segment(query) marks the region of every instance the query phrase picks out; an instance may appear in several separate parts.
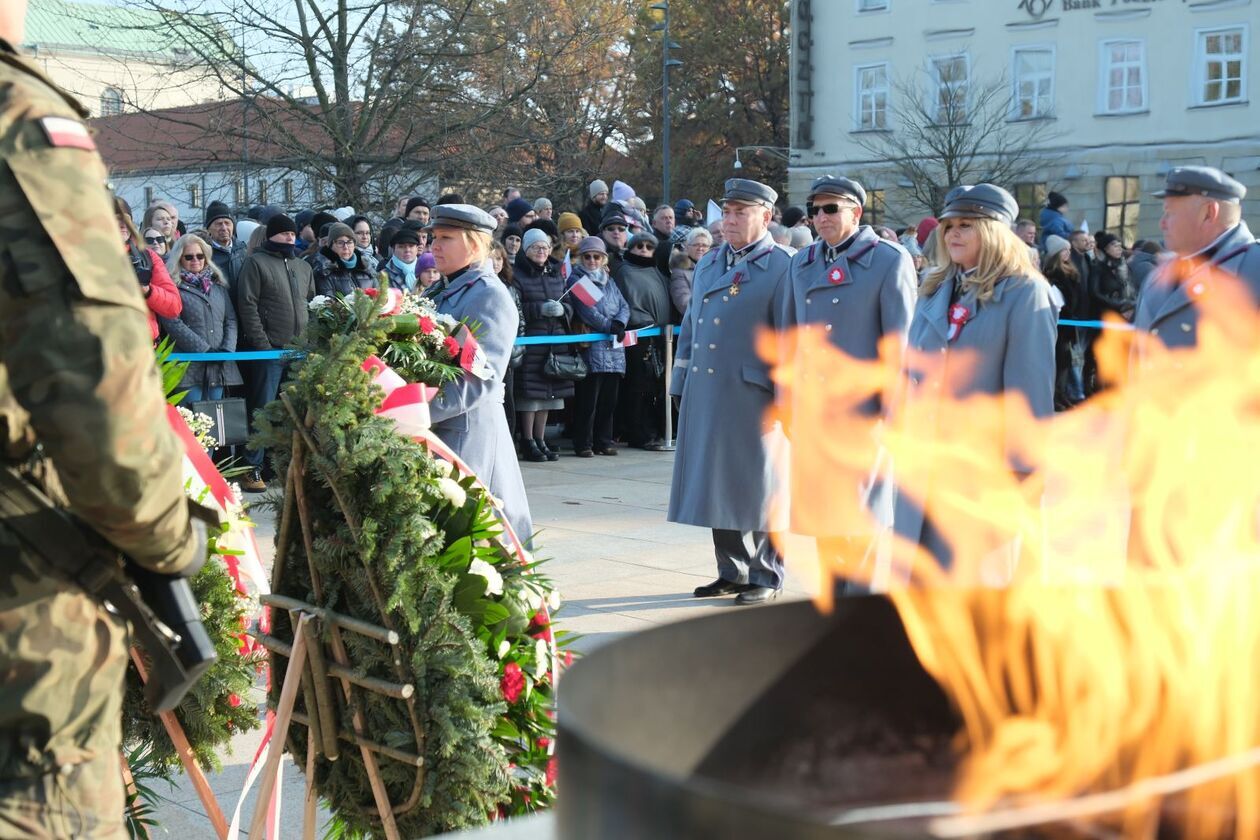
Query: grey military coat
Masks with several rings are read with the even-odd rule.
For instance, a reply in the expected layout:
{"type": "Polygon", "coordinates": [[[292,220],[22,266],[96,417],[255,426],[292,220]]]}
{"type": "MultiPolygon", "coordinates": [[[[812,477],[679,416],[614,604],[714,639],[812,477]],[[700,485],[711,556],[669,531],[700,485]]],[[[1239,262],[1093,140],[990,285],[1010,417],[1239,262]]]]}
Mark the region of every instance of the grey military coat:
{"type": "Polygon", "coordinates": [[[784,285],[788,282],[789,253],[766,235],[729,272],[725,267],[729,244],[709,252],[697,264],[693,279],[693,295],[681,327],[670,392],[681,397],[677,446],[668,514],[669,521],[718,529],[746,531],[771,531],[767,510],[776,488],[771,452],[782,433],[768,426],[765,416],[775,400],[769,366],[758,357],[755,343],[759,329],[778,329],[784,285]]]}
{"type": "MultiPolygon", "coordinates": [[[[918,279],[909,254],[899,245],[881,239],[870,226],[861,226],[849,247],[830,264],[825,259],[825,242],[816,242],[796,254],[791,261],[790,280],[784,287],[781,320],[784,326],[808,332],[821,330],[830,345],[857,360],[872,360],[878,358],[878,344],[885,335],[897,335],[903,348],[917,293],[918,279]]],[[[793,503],[791,521],[793,532],[817,536],[848,536],[869,533],[866,517],[858,508],[859,484],[867,478],[868,468],[846,478],[837,478],[832,465],[825,465],[832,478],[824,487],[817,483],[819,451],[802,439],[791,449],[791,497],[795,500],[808,499],[808,504],[793,503]],[[848,503],[848,510],[839,510],[837,504],[848,503]],[[820,492],[830,497],[820,503],[820,492]]],[[[793,403],[801,403],[801,387],[826,387],[826,381],[837,373],[831,360],[796,351],[794,362],[798,387],[788,398],[793,403]]],[[[871,435],[861,435],[854,445],[871,443],[870,462],[874,463],[875,453],[871,435]]],[[[868,407],[873,421],[884,406],[873,400],[868,407]]],[[[803,410],[789,404],[788,417],[798,418],[803,410]]]]}
{"type": "MultiPolygon", "coordinates": [[[[1057,314],[1049,295],[1050,286],[1042,277],[1008,277],[998,282],[989,303],[977,304],[974,290],[965,293],[957,303],[969,311],[955,339],[951,341],[949,315],[955,275],[951,275],[931,295],[918,298],[907,338],[910,354],[905,367],[905,391],[895,417],[899,431],[915,439],[939,437],[940,407],[943,397],[957,399],[977,394],[1021,396],[1035,418],[1053,415],[1057,314]],[[930,377],[924,375],[925,362],[914,356],[940,357],[943,375],[930,377]],[[965,359],[953,359],[965,353],[965,359]]],[[[932,510],[931,492],[921,503],[899,491],[894,514],[894,530],[898,537],[924,546],[939,561],[949,566],[953,558],[933,527],[925,527],[924,509],[932,510]]],[[[1014,440],[1006,435],[992,442],[1000,457],[1006,457],[1015,471],[1026,469],[1014,456],[1014,440]]],[[[899,485],[910,471],[922,468],[903,459],[894,464],[899,485]]],[[[926,476],[916,475],[916,485],[925,478],[929,485],[944,481],[965,481],[965,476],[926,476]]],[[[993,545],[996,550],[1003,540],[999,537],[993,545]]]]}
{"type": "Polygon", "coordinates": [[[462,458],[503,502],[508,519],[521,540],[527,542],[532,534],[532,523],[527,497],[503,408],[504,380],[518,327],[518,312],[508,291],[486,264],[474,265],[450,280],[450,285],[436,300],[437,311],[458,320],[480,325],[476,337],[492,373],[488,380],[466,372],[461,379],[445,384],[430,406],[433,431],[462,458]]]}
{"type": "Polygon", "coordinates": [[[1210,262],[1195,270],[1179,283],[1172,277],[1178,268],[1175,260],[1158,268],[1143,286],[1139,299],[1134,324],[1139,333],[1136,352],[1140,360],[1144,341],[1155,339],[1169,349],[1196,346],[1200,311],[1193,301],[1210,291],[1213,279],[1213,268],[1230,273],[1241,279],[1254,301],[1260,304],[1260,247],[1245,222],[1241,222],[1220,241],[1210,262]]]}

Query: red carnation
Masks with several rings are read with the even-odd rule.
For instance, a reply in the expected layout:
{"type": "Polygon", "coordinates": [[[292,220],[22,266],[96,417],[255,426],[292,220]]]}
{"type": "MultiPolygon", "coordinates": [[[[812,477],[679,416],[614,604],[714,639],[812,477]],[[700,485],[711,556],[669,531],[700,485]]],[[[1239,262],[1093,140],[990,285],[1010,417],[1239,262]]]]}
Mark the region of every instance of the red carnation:
{"type": "Polygon", "coordinates": [[[525,686],[525,678],[519,665],[514,662],[506,664],[500,684],[502,695],[509,704],[515,703],[519,697],[525,686]]]}
{"type": "Polygon", "coordinates": [[[564,664],[566,667],[571,665],[573,661],[573,655],[571,651],[564,651],[564,664]]]}
{"type": "Polygon", "coordinates": [[[435,329],[435,322],[428,316],[420,316],[419,321],[419,328],[421,332],[426,335],[432,334],[435,329]]]}
{"type": "Polygon", "coordinates": [[[460,353],[460,348],[459,344],[454,337],[448,336],[444,340],[444,345],[449,355],[453,358],[457,358],[460,353]]]}
{"type": "Polygon", "coordinates": [[[363,290],[364,294],[370,297],[374,298],[378,296],[379,290],[376,288],[368,288],[363,290]]]}
{"type": "Polygon", "coordinates": [[[527,631],[534,639],[544,639],[549,642],[553,641],[553,635],[550,626],[550,620],[548,615],[543,611],[539,611],[532,618],[527,631]]]}
{"type": "Polygon", "coordinates": [[[539,736],[536,741],[538,747],[545,750],[549,747],[551,742],[550,739],[545,736],[539,736]]]}
{"type": "Polygon", "coordinates": [[[553,756],[548,762],[546,770],[545,783],[548,786],[552,786],[556,783],[557,771],[556,758],[553,756]]]}

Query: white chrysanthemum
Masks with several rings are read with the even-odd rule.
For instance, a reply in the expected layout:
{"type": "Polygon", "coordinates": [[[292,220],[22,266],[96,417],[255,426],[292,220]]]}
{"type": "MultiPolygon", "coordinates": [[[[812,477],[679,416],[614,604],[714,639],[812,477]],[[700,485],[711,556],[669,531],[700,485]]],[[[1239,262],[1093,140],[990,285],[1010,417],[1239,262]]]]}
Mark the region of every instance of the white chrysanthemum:
{"type": "Polygon", "coordinates": [[[323,295],[317,295],[308,302],[308,309],[312,311],[320,309],[328,305],[331,301],[330,297],[323,295]]]}
{"type": "Polygon", "coordinates": [[[458,326],[458,322],[451,316],[445,313],[439,313],[435,315],[437,322],[448,330],[453,330],[458,326]]]}
{"type": "Polygon", "coordinates": [[[558,611],[562,604],[562,599],[558,590],[552,590],[547,597],[547,601],[548,609],[552,612],[558,611]]]}
{"type": "Polygon", "coordinates": [[[439,476],[452,477],[455,473],[455,467],[451,463],[439,458],[434,458],[434,467],[439,476]]]}
{"type": "Polygon", "coordinates": [[[534,653],[535,658],[534,677],[539,680],[543,679],[550,670],[551,661],[550,650],[548,644],[545,639],[540,639],[536,641],[534,653]]]}
{"type": "Polygon", "coordinates": [[[503,591],[503,579],[500,573],[492,565],[481,559],[473,559],[468,570],[470,574],[481,576],[487,580],[486,594],[491,595],[501,595],[503,591]]]}
{"type": "Polygon", "coordinates": [[[527,585],[524,589],[522,593],[527,601],[530,610],[536,612],[542,608],[545,602],[543,596],[532,586],[527,585]]]}
{"type": "Polygon", "coordinates": [[[456,508],[462,507],[465,503],[467,496],[466,492],[460,484],[451,478],[444,477],[437,480],[438,489],[441,495],[456,508]]]}
{"type": "Polygon", "coordinates": [[[500,641],[497,651],[497,657],[501,659],[508,653],[511,647],[510,643],[506,640],[500,641]]]}

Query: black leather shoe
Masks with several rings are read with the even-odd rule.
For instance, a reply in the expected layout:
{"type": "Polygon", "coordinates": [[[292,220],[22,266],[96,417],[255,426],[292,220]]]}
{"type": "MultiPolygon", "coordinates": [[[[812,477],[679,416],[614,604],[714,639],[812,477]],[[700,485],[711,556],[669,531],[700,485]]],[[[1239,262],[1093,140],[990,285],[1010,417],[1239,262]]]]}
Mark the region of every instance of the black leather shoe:
{"type": "Polygon", "coordinates": [[[547,446],[544,440],[538,439],[536,443],[539,449],[545,457],[546,460],[551,462],[558,461],[559,457],[559,454],[547,446]]]}
{"type": "Polygon", "coordinates": [[[760,604],[771,600],[779,596],[781,590],[762,586],[749,586],[736,597],[735,602],[740,605],[751,605],[760,604]]]}
{"type": "Polygon", "coordinates": [[[536,441],[529,439],[523,452],[525,459],[531,462],[544,462],[548,460],[547,456],[539,447],[536,441]]]}
{"type": "Polygon", "coordinates": [[[588,447],[583,449],[579,449],[575,451],[576,456],[582,458],[590,458],[594,457],[594,451],[588,447]]]}
{"type": "Polygon", "coordinates": [[[593,451],[598,455],[605,456],[618,456],[618,450],[612,446],[608,446],[606,447],[597,448],[593,451]]]}
{"type": "Polygon", "coordinates": [[[729,581],[720,578],[711,583],[695,588],[694,593],[694,597],[714,597],[745,592],[750,588],[750,584],[742,584],[729,581]]]}

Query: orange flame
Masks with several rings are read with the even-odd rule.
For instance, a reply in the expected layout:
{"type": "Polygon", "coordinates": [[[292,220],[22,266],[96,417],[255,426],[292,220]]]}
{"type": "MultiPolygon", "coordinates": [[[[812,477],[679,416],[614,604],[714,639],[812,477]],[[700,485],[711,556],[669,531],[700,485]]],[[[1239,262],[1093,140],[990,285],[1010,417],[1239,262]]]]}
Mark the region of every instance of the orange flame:
{"type": "MultiPolygon", "coordinates": [[[[922,664],[943,686],[965,722],[958,744],[964,758],[955,793],[970,815],[937,822],[935,830],[953,836],[990,829],[983,812],[1048,804],[1061,815],[1087,795],[1111,792],[1095,818],[1132,836],[1151,835],[1162,817],[1191,838],[1260,836],[1260,753],[1218,777],[1168,780],[1170,774],[1245,755],[1260,746],[1260,681],[1252,667],[1260,648],[1260,422],[1260,323],[1255,304],[1233,277],[1217,274],[1199,302],[1198,348],[1169,352],[1150,338],[1109,330],[1097,345],[1101,376],[1122,383],[1070,412],[1037,421],[1019,396],[965,395],[966,359],[904,354],[890,341],[876,360],[858,361],[837,352],[818,331],[760,338],[762,357],[778,361],[774,379],[785,395],[777,414],[791,435],[792,521],[810,533],[852,532],[855,519],[864,527],[862,565],[842,552],[819,558],[832,574],[866,582],[911,581],[890,591],[922,664]],[[856,501],[876,461],[892,467],[884,477],[902,499],[924,507],[955,560],[946,570],[918,545],[895,537],[856,501]],[[875,401],[893,409],[871,413],[875,401]]],[[[819,606],[828,607],[831,587],[826,585],[819,606]]]]}

